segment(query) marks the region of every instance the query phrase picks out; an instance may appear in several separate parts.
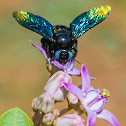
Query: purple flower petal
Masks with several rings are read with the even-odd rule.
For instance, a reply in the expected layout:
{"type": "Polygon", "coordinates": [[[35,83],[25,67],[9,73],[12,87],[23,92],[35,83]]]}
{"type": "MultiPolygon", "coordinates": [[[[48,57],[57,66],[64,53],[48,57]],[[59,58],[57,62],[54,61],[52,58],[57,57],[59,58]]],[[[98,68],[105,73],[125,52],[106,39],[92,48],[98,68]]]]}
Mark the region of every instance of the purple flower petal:
{"type": "Polygon", "coordinates": [[[87,104],[87,105],[92,111],[97,112],[101,111],[101,110],[104,105],[108,100],[107,98],[102,97],[101,93],[100,95],[100,90],[98,89],[94,89],[96,90],[91,90],[87,92],[85,97],[84,100],[87,104]]]}
{"type": "Polygon", "coordinates": [[[103,107],[105,103],[105,99],[100,99],[102,100],[98,100],[95,102],[96,103],[91,106],[90,107],[91,110],[97,112],[99,112],[103,107]]]}
{"type": "Polygon", "coordinates": [[[69,60],[64,66],[64,71],[66,72],[69,65],[69,60]]]}
{"type": "Polygon", "coordinates": [[[78,68],[73,68],[73,70],[72,71],[68,71],[67,73],[73,75],[80,76],[81,74],[80,70],[76,69],[78,68]]]}
{"type": "Polygon", "coordinates": [[[64,70],[64,66],[57,61],[51,61],[51,63],[52,63],[60,69],[64,70]]]}
{"type": "Polygon", "coordinates": [[[113,126],[120,126],[120,124],[119,124],[117,119],[116,118],[112,113],[108,111],[103,109],[102,111],[97,114],[97,117],[105,120],[111,124],[113,126]]]}
{"type": "Polygon", "coordinates": [[[83,93],[81,89],[74,85],[70,83],[62,82],[63,86],[70,92],[78,98],[81,102],[82,104],[84,100],[83,97],[83,93]]]}
{"type": "Polygon", "coordinates": [[[91,81],[90,76],[87,70],[85,65],[83,64],[81,68],[81,74],[82,86],[82,90],[85,94],[90,88],[90,79],[91,81]]]}
{"type": "Polygon", "coordinates": [[[33,40],[29,40],[32,44],[34,46],[39,49],[46,59],[47,59],[47,55],[46,52],[42,47],[38,45],[33,42],[31,41],[33,40]]]}
{"type": "Polygon", "coordinates": [[[96,112],[94,112],[87,107],[85,107],[85,108],[87,112],[87,117],[88,115],[87,120],[87,126],[94,126],[96,122],[97,116],[96,117],[96,112]]]}
{"type": "Polygon", "coordinates": [[[92,101],[93,101],[97,98],[98,98],[100,91],[100,89],[93,89],[95,90],[91,90],[86,93],[85,98],[86,103],[88,104],[92,101]]]}
{"type": "Polygon", "coordinates": [[[75,65],[74,60],[72,60],[69,65],[67,69],[67,72],[72,71],[74,67],[74,63],[75,65]]]}

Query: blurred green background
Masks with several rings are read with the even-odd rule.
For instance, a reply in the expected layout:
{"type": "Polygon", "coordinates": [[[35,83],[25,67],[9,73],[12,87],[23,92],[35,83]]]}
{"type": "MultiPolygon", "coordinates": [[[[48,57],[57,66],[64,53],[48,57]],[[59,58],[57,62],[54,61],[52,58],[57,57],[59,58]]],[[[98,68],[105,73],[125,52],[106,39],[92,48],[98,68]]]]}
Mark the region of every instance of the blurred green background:
{"type": "MultiPolygon", "coordinates": [[[[9,109],[14,107],[18,107],[25,111],[31,118],[32,114],[31,105],[32,99],[39,96],[43,92],[43,88],[47,81],[50,75],[47,70],[45,65],[46,61],[42,55],[37,49],[33,47],[29,41],[30,40],[40,45],[41,36],[31,31],[26,29],[18,24],[12,17],[12,12],[16,10],[21,10],[30,12],[43,17],[49,21],[53,25],[61,24],[68,26],[73,19],[80,14],[92,8],[103,5],[109,5],[112,7],[112,11],[107,19],[86,33],[78,39],[78,54],[76,60],[86,65],[89,72],[91,76],[96,77],[96,81],[92,81],[92,86],[95,88],[105,88],[110,90],[111,96],[109,101],[104,108],[112,112],[117,118],[121,126],[125,126],[126,100],[126,34],[125,36],[126,30],[126,2],[123,0],[119,1],[119,0],[112,1],[108,0],[26,0],[28,1],[22,0],[1,0],[0,3],[0,115],[9,109]]],[[[99,118],[96,124],[98,126],[109,126],[109,124],[99,118]]],[[[73,83],[77,85],[81,85],[81,79],[73,76],[73,83]]],[[[60,110],[64,105],[62,102],[61,105],[56,105],[60,110]]],[[[76,67],[80,69],[82,67],[76,62],[76,67]]]]}

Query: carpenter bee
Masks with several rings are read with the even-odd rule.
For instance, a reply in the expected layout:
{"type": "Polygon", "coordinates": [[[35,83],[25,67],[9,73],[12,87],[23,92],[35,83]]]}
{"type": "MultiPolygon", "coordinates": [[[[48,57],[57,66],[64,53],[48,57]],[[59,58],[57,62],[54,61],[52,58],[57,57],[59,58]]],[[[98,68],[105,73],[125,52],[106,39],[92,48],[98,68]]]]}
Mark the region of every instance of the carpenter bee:
{"type": "Polygon", "coordinates": [[[43,37],[41,40],[42,46],[46,52],[48,57],[49,58],[53,61],[55,60],[61,63],[62,64],[64,64],[70,61],[76,57],[77,53],[77,38],[78,38],[87,31],[107,18],[108,14],[110,13],[111,7],[109,6],[99,6],[101,7],[97,7],[79,15],[70,23],[70,27],[69,27],[62,25],[58,25],[52,26],[48,21],[41,17],[28,12],[21,11],[17,11],[13,12],[13,16],[17,21],[19,24],[39,34],[43,36],[43,37]]]}

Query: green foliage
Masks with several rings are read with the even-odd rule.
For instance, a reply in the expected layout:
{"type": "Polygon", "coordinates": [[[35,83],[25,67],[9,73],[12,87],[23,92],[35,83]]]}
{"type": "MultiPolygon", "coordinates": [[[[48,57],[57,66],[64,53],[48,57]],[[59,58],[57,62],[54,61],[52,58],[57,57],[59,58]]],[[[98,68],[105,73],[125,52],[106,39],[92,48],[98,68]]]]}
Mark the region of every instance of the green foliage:
{"type": "Polygon", "coordinates": [[[12,109],[11,109],[4,113],[0,118],[0,126],[33,126],[33,122],[31,120],[27,115],[27,114],[22,111],[22,110],[18,108],[14,108],[12,109]]]}

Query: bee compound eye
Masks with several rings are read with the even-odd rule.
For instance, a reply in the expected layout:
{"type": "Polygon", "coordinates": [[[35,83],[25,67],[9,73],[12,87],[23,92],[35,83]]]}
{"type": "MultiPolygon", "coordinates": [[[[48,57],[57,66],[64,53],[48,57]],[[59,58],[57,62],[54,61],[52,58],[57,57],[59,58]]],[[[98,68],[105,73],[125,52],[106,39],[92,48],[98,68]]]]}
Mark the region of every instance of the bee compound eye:
{"type": "Polygon", "coordinates": [[[68,60],[72,59],[73,55],[71,51],[67,52],[69,53],[69,57],[68,60]]]}
{"type": "Polygon", "coordinates": [[[59,57],[59,56],[61,52],[60,50],[59,50],[55,52],[55,57],[58,61],[59,57]]]}

